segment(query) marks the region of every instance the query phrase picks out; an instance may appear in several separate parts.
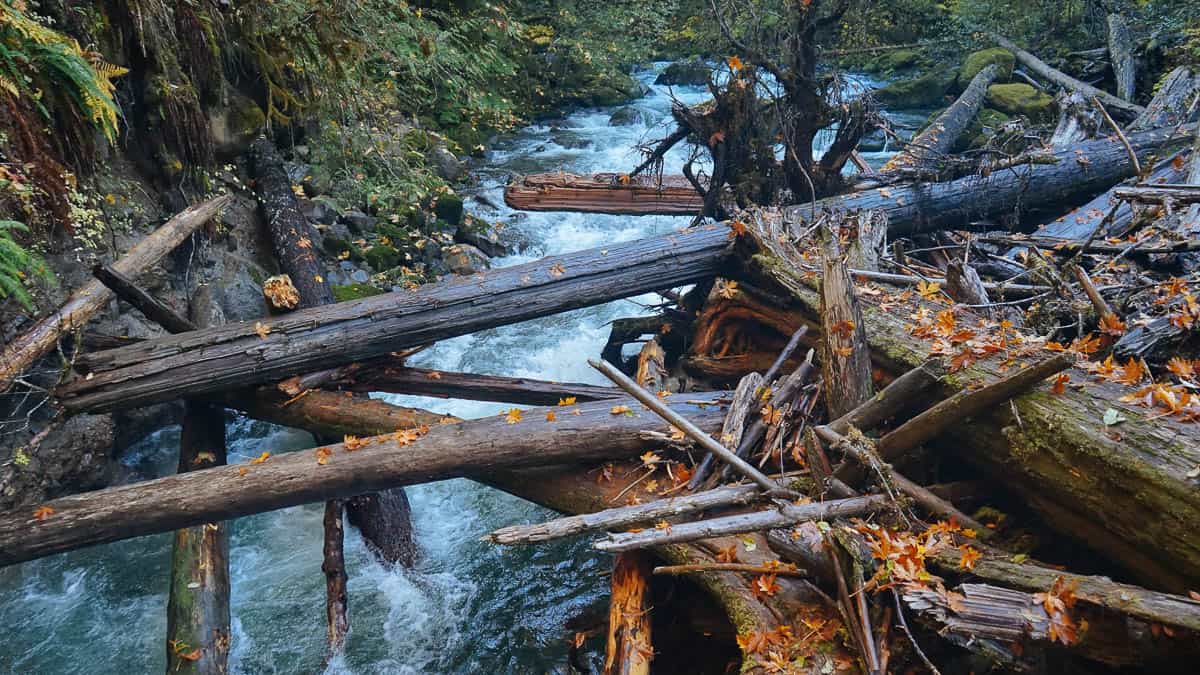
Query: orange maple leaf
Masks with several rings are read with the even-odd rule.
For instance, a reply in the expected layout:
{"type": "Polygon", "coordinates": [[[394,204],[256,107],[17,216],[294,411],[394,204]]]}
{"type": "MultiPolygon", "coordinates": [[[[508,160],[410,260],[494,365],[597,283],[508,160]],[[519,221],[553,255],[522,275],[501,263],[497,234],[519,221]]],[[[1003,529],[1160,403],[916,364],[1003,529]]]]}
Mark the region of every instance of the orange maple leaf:
{"type": "Polygon", "coordinates": [[[38,521],[43,521],[55,513],[55,509],[49,506],[43,505],[34,510],[33,517],[38,521]]]}
{"type": "Polygon", "coordinates": [[[510,408],[505,415],[505,419],[508,424],[516,424],[522,421],[522,411],[517,408],[510,408]]]}

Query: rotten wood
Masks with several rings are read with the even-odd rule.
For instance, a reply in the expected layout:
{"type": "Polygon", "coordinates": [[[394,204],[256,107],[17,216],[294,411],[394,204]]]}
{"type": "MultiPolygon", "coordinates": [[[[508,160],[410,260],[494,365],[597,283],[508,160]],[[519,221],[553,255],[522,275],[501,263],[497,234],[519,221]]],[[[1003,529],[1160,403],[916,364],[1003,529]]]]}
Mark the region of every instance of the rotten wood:
{"type": "MultiPolygon", "coordinates": [[[[93,280],[74,292],[57,310],[43,318],[3,347],[0,351],[0,392],[6,391],[17,377],[37,360],[51,350],[61,337],[81,328],[115,296],[98,280],[93,280]]],[[[233,198],[225,194],[189,208],[173,217],[162,226],[140,241],[112,265],[112,270],[132,278],[139,274],[176,248],[202,226],[218,215],[233,198]]]]}
{"type": "Polygon", "coordinates": [[[838,417],[856,408],[874,395],[871,360],[861,314],[855,294],[854,286],[838,248],[837,234],[826,233],[822,252],[821,303],[821,319],[822,337],[821,367],[827,411],[831,417],[838,417]]]}
{"type": "Polygon", "coordinates": [[[611,581],[611,594],[606,646],[605,675],[649,675],[654,653],[652,646],[650,584],[652,561],[650,554],[639,551],[620,553],[615,559],[611,581]]]}

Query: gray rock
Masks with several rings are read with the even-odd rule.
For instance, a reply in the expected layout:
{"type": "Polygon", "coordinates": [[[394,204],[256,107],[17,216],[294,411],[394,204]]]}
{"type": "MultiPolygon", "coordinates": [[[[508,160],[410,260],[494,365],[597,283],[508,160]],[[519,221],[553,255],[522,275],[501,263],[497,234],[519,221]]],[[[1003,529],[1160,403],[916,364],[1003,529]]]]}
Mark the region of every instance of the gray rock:
{"type": "Polygon", "coordinates": [[[350,274],[350,278],[353,282],[358,283],[365,283],[369,281],[370,275],[365,271],[360,269],[356,269],[350,274]]]}
{"type": "Polygon", "coordinates": [[[669,65],[658,76],[655,80],[655,84],[662,85],[704,85],[708,83],[712,68],[700,58],[676,62],[669,65]]]}
{"type": "Polygon", "coordinates": [[[305,183],[306,179],[311,180],[312,167],[308,164],[286,161],[285,160],[284,165],[285,172],[293,185],[299,185],[305,183]]]}
{"type": "Polygon", "coordinates": [[[50,432],[37,446],[30,450],[22,450],[22,459],[0,467],[0,511],[38,502],[57,496],[106,486],[110,481],[115,467],[112,460],[115,432],[112,416],[80,414],[70,418],[60,427],[50,432]]]}
{"type": "Polygon", "coordinates": [[[558,132],[551,135],[551,140],[556,144],[564,148],[571,149],[582,149],[592,146],[593,142],[589,139],[584,138],[572,132],[558,132]]]}
{"type": "Polygon", "coordinates": [[[642,122],[644,118],[642,112],[631,106],[625,106],[615,111],[610,117],[608,122],[609,126],[631,126],[642,122]]]}
{"type": "Polygon", "coordinates": [[[333,225],[341,215],[334,206],[325,200],[314,200],[312,203],[311,215],[307,213],[306,214],[311,222],[326,225],[333,225]]]}
{"type": "Polygon", "coordinates": [[[181,423],[183,415],[184,406],[182,401],[173,401],[168,403],[120,410],[112,414],[115,428],[114,451],[118,456],[127,448],[162,428],[181,423]]]}
{"type": "Polygon", "coordinates": [[[432,151],[430,159],[438,175],[444,180],[453,182],[462,178],[466,172],[465,164],[446,148],[442,146],[438,146],[432,151]]]}
{"type": "Polygon", "coordinates": [[[460,226],[455,233],[454,238],[456,242],[474,246],[490,257],[503,257],[510,254],[507,246],[500,240],[499,236],[494,228],[475,228],[460,226]]]}
{"type": "Polygon", "coordinates": [[[378,219],[356,210],[351,210],[342,214],[339,221],[344,223],[356,234],[364,234],[373,231],[378,221],[378,219]]]}
{"type": "Polygon", "coordinates": [[[465,275],[471,275],[490,267],[490,261],[487,255],[477,248],[468,244],[457,244],[443,249],[443,261],[447,269],[454,274],[465,275]]]}

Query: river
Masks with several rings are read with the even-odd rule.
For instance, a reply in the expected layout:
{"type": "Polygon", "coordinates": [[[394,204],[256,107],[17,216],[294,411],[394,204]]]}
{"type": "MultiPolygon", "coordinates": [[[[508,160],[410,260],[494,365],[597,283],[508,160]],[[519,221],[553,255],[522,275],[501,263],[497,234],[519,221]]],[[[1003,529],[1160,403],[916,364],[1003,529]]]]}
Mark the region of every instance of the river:
{"type": "MultiPolygon", "coordinates": [[[[578,542],[506,550],[478,540],[498,526],[552,517],[545,509],[463,479],[408,488],[421,559],[413,570],[393,569],[376,563],[353,530],[347,529],[346,552],[351,630],[344,655],[328,665],[327,673],[543,673],[562,669],[569,635],[565,621],[604,601],[611,559],[578,542]]],[[[125,675],[163,672],[170,537],[166,534],[113,543],[0,570],[0,673],[125,675]]],[[[510,174],[560,170],[581,173],[630,170],[640,161],[635,145],[659,138],[669,130],[672,94],[688,104],[708,98],[702,87],[664,87],[651,84],[661,66],[635,73],[651,90],[632,104],[642,119],[631,126],[608,126],[613,109],[580,111],[550,124],[534,124],[496,143],[478,169],[482,199],[468,198],[468,209],[482,217],[506,223],[502,237],[525,243],[520,253],[493,261],[494,266],[510,266],[545,256],[639,238],[686,226],[688,217],[624,217],[568,213],[517,214],[503,206],[502,189],[510,174]]],[[[239,673],[321,672],[325,641],[321,503],[238,519],[232,527],[232,672],[239,673]]],[[[412,364],[439,369],[605,384],[584,360],[599,355],[613,319],[643,312],[634,298],[449,340],[415,356],[412,364]]],[[[274,454],[313,446],[309,435],[242,418],[229,418],[230,462],[245,462],[266,450],[274,454]]],[[[167,428],[139,443],[121,461],[142,474],[164,475],[174,470],[179,428],[167,428]]],[[[388,400],[470,418],[495,414],[509,406],[389,395],[388,400]]],[[[667,156],[667,167],[680,167],[686,151],[680,146],[667,156]]],[[[886,154],[866,155],[872,163],[881,163],[886,154]]]]}

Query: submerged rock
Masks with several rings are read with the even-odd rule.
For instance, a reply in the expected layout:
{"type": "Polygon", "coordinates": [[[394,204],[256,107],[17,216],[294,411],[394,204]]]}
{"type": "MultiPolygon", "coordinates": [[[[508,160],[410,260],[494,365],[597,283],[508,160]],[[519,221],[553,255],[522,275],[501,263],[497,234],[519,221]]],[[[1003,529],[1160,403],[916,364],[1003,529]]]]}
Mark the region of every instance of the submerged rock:
{"type": "Polygon", "coordinates": [[[615,111],[610,117],[608,122],[609,126],[630,126],[643,122],[643,114],[637,109],[630,106],[624,106],[615,111]]]}

